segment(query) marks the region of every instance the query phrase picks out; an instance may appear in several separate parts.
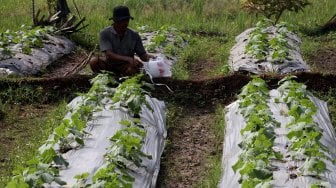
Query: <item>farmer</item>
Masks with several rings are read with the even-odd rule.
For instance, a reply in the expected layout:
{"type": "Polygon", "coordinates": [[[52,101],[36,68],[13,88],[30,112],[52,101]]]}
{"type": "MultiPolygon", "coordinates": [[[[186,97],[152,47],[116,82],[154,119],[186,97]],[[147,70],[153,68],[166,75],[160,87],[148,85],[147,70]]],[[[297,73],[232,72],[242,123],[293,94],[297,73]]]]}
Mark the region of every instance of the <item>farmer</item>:
{"type": "Polygon", "coordinates": [[[115,22],[110,26],[104,29],[100,33],[100,51],[103,52],[103,56],[94,57],[90,61],[90,66],[93,72],[100,72],[103,70],[111,71],[118,75],[123,76],[129,76],[138,73],[143,65],[138,58],[134,57],[135,53],[143,61],[147,61],[155,56],[147,53],[143,46],[142,41],[138,33],[128,28],[129,22],[133,18],[130,14],[128,7],[124,6],[118,6],[113,9],[113,17],[109,19],[115,22]]]}

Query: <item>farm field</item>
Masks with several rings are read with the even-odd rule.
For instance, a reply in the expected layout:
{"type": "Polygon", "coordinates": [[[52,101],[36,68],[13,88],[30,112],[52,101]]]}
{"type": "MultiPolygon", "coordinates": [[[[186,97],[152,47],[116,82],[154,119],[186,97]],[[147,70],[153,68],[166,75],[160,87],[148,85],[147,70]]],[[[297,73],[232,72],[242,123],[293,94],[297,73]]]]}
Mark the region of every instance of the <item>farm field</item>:
{"type": "MultiPolygon", "coordinates": [[[[48,67],[40,75],[21,78],[0,78],[0,187],[5,187],[15,171],[21,171],[27,160],[33,157],[41,145],[62,121],[66,111],[66,104],[79,94],[88,92],[91,86],[89,82],[94,76],[88,66],[83,69],[80,75],[63,75],[85,59],[98,43],[98,31],[111,24],[109,18],[115,5],[124,4],[128,6],[134,19],[130,23],[130,27],[138,31],[141,26],[148,25],[154,30],[165,28],[176,28],[181,36],[188,38],[188,46],[178,49],[177,62],[173,65],[173,78],[162,78],[154,79],[156,83],[166,84],[173,92],[168,91],[165,87],[157,86],[151,95],[166,102],[167,108],[167,139],[161,162],[160,172],[158,178],[157,187],[216,187],[220,181],[225,123],[225,107],[237,99],[241,90],[252,78],[251,74],[230,72],[228,61],[230,50],[236,42],[234,38],[247,29],[255,26],[262,17],[246,12],[237,0],[172,0],[162,1],[158,0],[96,1],[75,0],[68,2],[71,13],[77,16],[76,6],[81,17],[85,17],[88,27],[68,37],[78,45],[74,51],[48,67]]],[[[332,123],[336,125],[336,29],[326,33],[314,33],[336,14],[336,0],[313,1],[300,12],[284,12],[279,21],[284,21],[291,25],[302,41],[301,50],[304,59],[311,69],[309,73],[296,73],[297,80],[307,85],[307,89],[320,99],[327,102],[332,123]]],[[[22,24],[32,25],[31,11],[32,6],[30,1],[11,0],[11,1],[0,0],[0,33],[18,30],[22,24]]],[[[276,87],[276,83],[284,77],[273,73],[261,76],[270,87],[276,87]]],[[[42,14],[48,14],[47,0],[35,0],[35,9],[42,9],[42,14]]]]}

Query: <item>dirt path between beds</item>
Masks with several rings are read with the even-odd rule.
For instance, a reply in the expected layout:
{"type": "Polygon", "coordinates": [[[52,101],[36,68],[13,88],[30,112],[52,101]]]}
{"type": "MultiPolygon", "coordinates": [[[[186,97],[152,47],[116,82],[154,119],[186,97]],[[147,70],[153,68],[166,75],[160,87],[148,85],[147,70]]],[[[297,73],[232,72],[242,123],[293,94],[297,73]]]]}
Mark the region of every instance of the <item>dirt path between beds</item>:
{"type": "Polygon", "coordinates": [[[213,109],[181,106],[175,106],[168,109],[174,111],[173,117],[169,117],[170,121],[168,123],[168,140],[169,140],[162,158],[162,163],[157,187],[181,188],[192,187],[204,176],[206,171],[209,167],[208,157],[213,155],[222,150],[216,151],[215,143],[216,143],[211,127],[215,122],[215,113],[213,109]]]}

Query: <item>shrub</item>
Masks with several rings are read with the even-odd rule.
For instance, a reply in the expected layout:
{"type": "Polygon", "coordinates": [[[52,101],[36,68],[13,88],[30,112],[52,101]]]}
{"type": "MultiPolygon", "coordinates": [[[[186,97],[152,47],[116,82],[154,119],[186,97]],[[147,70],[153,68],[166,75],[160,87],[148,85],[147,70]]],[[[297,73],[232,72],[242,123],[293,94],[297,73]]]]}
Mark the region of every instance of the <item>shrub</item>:
{"type": "Polygon", "coordinates": [[[270,19],[274,18],[275,20],[274,24],[276,24],[284,11],[289,10],[287,11],[292,11],[297,12],[303,10],[304,7],[310,4],[309,0],[241,0],[241,5],[246,9],[251,12],[257,13],[262,15],[269,19],[270,19]]]}

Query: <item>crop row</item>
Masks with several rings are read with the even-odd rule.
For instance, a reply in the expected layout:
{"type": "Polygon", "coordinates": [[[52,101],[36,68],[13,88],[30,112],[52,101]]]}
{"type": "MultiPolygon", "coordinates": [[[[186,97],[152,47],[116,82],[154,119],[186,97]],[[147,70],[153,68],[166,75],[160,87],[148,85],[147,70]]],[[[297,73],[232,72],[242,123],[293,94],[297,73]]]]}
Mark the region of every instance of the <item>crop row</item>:
{"type": "MultiPolygon", "coordinates": [[[[137,166],[141,166],[141,157],[151,157],[141,152],[142,143],[146,133],[140,122],[139,115],[142,105],[147,105],[144,94],[147,93],[141,87],[146,84],[141,81],[142,75],[126,80],[115,89],[110,86],[119,84],[108,74],[101,74],[92,80],[93,85],[87,94],[84,94],[81,101],[73,108],[68,110],[68,115],[63,120],[60,126],[59,125],[39,149],[37,155],[28,164],[26,168],[16,174],[8,184],[6,188],[23,187],[40,187],[46,184],[50,184],[54,182],[60,185],[64,185],[67,183],[60,179],[59,175],[60,169],[65,168],[70,164],[62,157],[62,153],[64,153],[75,148],[79,148],[85,145],[85,137],[89,134],[85,130],[87,124],[92,118],[93,113],[99,111],[105,107],[105,103],[112,100],[113,102],[112,108],[123,110],[131,115],[132,120],[123,120],[119,123],[125,127],[115,133],[115,135],[110,138],[111,146],[105,156],[107,161],[104,167],[100,168],[94,176],[92,185],[84,185],[87,187],[104,187],[105,184],[122,185],[130,186],[134,179],[127,173],[126,169],[125,160],[130,161],[137,166]]],[[[77,182],[84,184],[88,174],[78,174],[75,178],[80,180],[77,182]]]]}
{"type": "Polygon", "coordinates": [[[256,187],[270,187],[272,178],[272,174],[270,160],[271,158],[281,159],[282,155],[272,149],[274,140],[276,136],[273,129],[279,125],[272,117],[272,112],[268,109],[267,101],[269,98],[269,91],[264,81],[257,77],[245,86],[239,96],[239,111],[246,120],[246,127],[240,131],[243,139],[239,146],[242,150],[242,152],[239,156],[238,161],[232,167],[235,172],[238,170],[241,176],[240,180],[239,180],[243,188],[256,187]]]}
{"type": "MultiPolygon", "coordinates": [[[[320,174],[327,172],[326,160],[333,161],[330,156],[328,148],[320,142],[323,135],[323,129],[316,123],[315,123],[313,118],[317,112],[317,108],[309,98],[306,90],[306,86],[291,79],[287,78],[279,82],[282,83],[278,89],[282,95],[280,101],[286,104],[288,108],[288,114],[291,120],[286,126],[288,128],[288,132],[287,136],[290,143],[288,147],[289,155],[292,160],[300,161],[304,161],[302,165],[293,167],[291,168],[298,168],[300,175],[305,176],[317,177],[321,180],[320,174]]],[[[311,187],[331,187],[330,183],[325,181],[321,181],[311,185],[311,187]]]]}
{"type": "Polygon", "coordinates": [[[275,62],[282,62],[288,58],[289,52],[290,47],[286,39],[286,37],[289,31],[285,23],[278,24],[274,26],[275,29],[274,34],[271,30],[270,21],[268,20],[262,20],[257,23],[256,26],[249,36],[249,40],[245,48],[245,53],[250,55],[254,58],[259,60],[266,59],[269,55],[275,62]]]}
{"type": "Polygon", "coordinates": [[[240,130],[242,141],[237,145],[241,148],[241,152],[238,157],[237,161],[232,167],[233,171],[240,174],[239,182],[243,188],[254,187],[272,187],[274,182],[274,171],[283,170],[276,162],[289,165],[286,171],[289,175],[291,179],[310,177],[316,180],[309,184],[311,188],[322,187],[331,187],[331,184],[325,179],[324,174],[328,171],[327,166],[334,163],[329,148],[322,143],[323,133],[323,129],[313,120],[317,113],[318,109],[310,98],[305,85],[294,81],[293,77],[287,77],[279,82],[279,97],[275,98],[271,98],[265,81],[260,78],[255,78],[243,88],[238,99],[239,106],[238,111],[244,119],[245,126],[240,130]],[[279,111],[282,118],[288,119],[287,123],[280,127],[280,117],[274,115],[270,109],[273,100],[276,104],[280,103],[285,105],[289,111],[279,111]],[[280,152],[282,145],[274,141],[281,136],[276,133],[276,129],[282,130],[286,130],[285,136],[288,141],[284,149],[285,153],[280,152]]]}
{"type": "Polygon", "coordinates": [[[7,30],[6,32],[2,33],[0,33],[0,58],[2,54],[3,55],[11,56],[13,52],[12,53],[12,48],[15,44],[15,49],[16,49],[25,54],[31,54],[32,50],[32,48],[42,48],[43,46],[43,39],[46,35],[47,34],[51,34],[55,32],[54,28],[49,26],[47,27],[41,28],[39,27],[33,28],[23,25],[22,25],[20,29],[20,30],[14,32],[14,31],[7,30]]]}
{"type": "Polygon", "coordinates": [[[176,28],[164,25],[157,30],[155,31],[151,31],[152,29],[148,26],[143,26],[138,28],[138,29],[143,37],[148,37],[148,39],[144,40],[144,45],[147,51],[151,52],[152,53],[157,53],[159,52],[164,54],[172,58],[173,57],[177,57],[179,50],[185,46],[186,42],[189,38],[189,36],[177,30],[176,28]]]}

